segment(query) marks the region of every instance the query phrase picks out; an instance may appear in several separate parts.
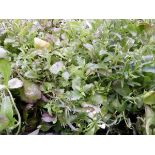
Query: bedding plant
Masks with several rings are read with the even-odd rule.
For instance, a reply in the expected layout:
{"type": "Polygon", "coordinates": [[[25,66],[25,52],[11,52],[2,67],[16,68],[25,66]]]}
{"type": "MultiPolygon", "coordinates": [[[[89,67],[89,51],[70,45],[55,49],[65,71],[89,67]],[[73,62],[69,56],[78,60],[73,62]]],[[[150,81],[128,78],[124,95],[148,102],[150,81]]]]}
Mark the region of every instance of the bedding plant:
{"type": "Polygon", "coordinates": [[[27,134],[32,135],[37,134],[78,135],[127,134],[155,134],[155,20],[140,20],[136,19],[132,20],[83,20],[79,19],[69,20],[54,19],[46,20],[23,20],[0,20],[0,134],[27,134]]]}

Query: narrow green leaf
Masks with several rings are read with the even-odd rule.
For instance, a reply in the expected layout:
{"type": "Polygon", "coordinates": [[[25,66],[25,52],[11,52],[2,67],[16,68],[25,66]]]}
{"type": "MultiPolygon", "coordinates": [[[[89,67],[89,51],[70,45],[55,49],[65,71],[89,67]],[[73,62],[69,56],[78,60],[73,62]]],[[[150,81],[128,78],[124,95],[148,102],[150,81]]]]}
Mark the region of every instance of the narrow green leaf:
{"type": "Polygon", "coordinates": [[[2,99],[1,108],[1,113],[5,115],[10,121],[13,119],[13,109],[12,104],[10,99],[11,98],[7,96],[2,99]]]}
{"type": "Polygon", "coordinates": [[[7,87],[8,83],[10,77],[11,71],[11,65],[9,61],[4,59],[0,59],[0,71],[2,74],[4,79],[4,83],[7,87]]]}
{"type": "Polygon", "coordinates": [[[155,113],[149,106],[145,106],[145,118],[146,120],[145,124],[146,134],[148,135],[153,134],[152,131],[152,130],[155,126],[155,113]]]}
{"type": "Polygon", "coordinates": [[[145,93],[143,97],[143,102],[148,105],[152,105],[155,104],[155,91],[150,91],[146,93],[145,93]]]}
{"type": "Polygon", "coordinates": [[[9,120],[8,119],[5,115],[0,113],[0,131],[2,131],[7,128],[8,124],[9,124],[9,120]]]}
{"type": "Polygon", "coordinates": [[[123,88],[120,81],[115,81],[113,85],[113,88],[119,95],[124,96],[128,96],[130,93],[131,92],[128,85],[124,83],[123,88]]]}

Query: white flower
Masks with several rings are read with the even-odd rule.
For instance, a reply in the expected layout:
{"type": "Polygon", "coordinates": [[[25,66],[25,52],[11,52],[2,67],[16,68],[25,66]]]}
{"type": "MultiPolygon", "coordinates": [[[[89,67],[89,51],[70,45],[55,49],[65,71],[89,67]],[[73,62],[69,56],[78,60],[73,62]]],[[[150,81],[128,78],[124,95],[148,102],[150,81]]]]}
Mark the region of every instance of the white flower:
{"type": "Polygon", "coordinates": [[[100,125],[98,125],[98,126],[103,129],[107,128],[106,127],[106,124],[104,123],[100,125]]]}
{"type": "Polygon", "coordinates": [[[103,55],[108,53],[104,50],[100,50],[99,53],[99,55],[103,55]]]}
{"type": "Polygon", "coordinates": [[[88,50],[91,51],[94,49],[92,45],[88,43],[82,45],[88,50]]]}
{"type": "Polygon", "coordinates": [[[14,89],[21,88],[23,86],[23,82],[17,78],[14,78],[8,81],[8,86],[10,89],[14,89]]]}
{"type": "Polygon", "coordinates": [[[7,51],[4,49],[0,47],[0,58],[5,58],[7,55],[7,51]]]}
{"type": "Polygon", "coordinates": [[[68,80],[70,76],[70,75],[66,70],[62,75],[62,77],[66,80],[68,80]]]}
{"type": "Polygon", "coordinates": [[[51,69],[49,69],[51,73],[56,74],[57,74],[65,68],[65,67],[62,61],[60,61],[55,63],[49,68],[51,69]]]}

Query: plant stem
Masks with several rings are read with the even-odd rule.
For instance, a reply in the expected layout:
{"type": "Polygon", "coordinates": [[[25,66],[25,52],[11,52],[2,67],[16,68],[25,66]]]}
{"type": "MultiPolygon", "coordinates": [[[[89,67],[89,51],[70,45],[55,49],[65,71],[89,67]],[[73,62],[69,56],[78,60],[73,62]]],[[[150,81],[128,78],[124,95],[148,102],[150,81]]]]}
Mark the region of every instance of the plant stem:
{"type": "Polygon", "coordinates": [[[6,88],[9,94],[13,105],[15,109],[18,116],[18,122],[17,126],[18,124],[18,129],[16,133],[16,135],[18,135],[20,131],[21,127],[21,118],[20,114],[18,110],[18,108],[17,108],[12,95],[9,89],[7,88],[6,88]]]}

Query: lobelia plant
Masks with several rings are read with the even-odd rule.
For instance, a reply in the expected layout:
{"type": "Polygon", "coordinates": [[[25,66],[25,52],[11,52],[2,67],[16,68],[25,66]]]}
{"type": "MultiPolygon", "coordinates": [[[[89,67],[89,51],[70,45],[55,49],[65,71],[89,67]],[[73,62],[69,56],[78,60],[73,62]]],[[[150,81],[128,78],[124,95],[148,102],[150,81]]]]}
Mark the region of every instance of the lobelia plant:
{"type": "Polygon", "coordinates": [[[155,53],[155,33],[154,29],[155,25],[155,20],[83,20],[1,20],[0,23],[0,82],[0,110],[0,134],[12,134],[18,126],[17,134],[155,134],[154,130],[155,126],[154,116],[155,112],[155,63],[154,59],[155,53]]]}

